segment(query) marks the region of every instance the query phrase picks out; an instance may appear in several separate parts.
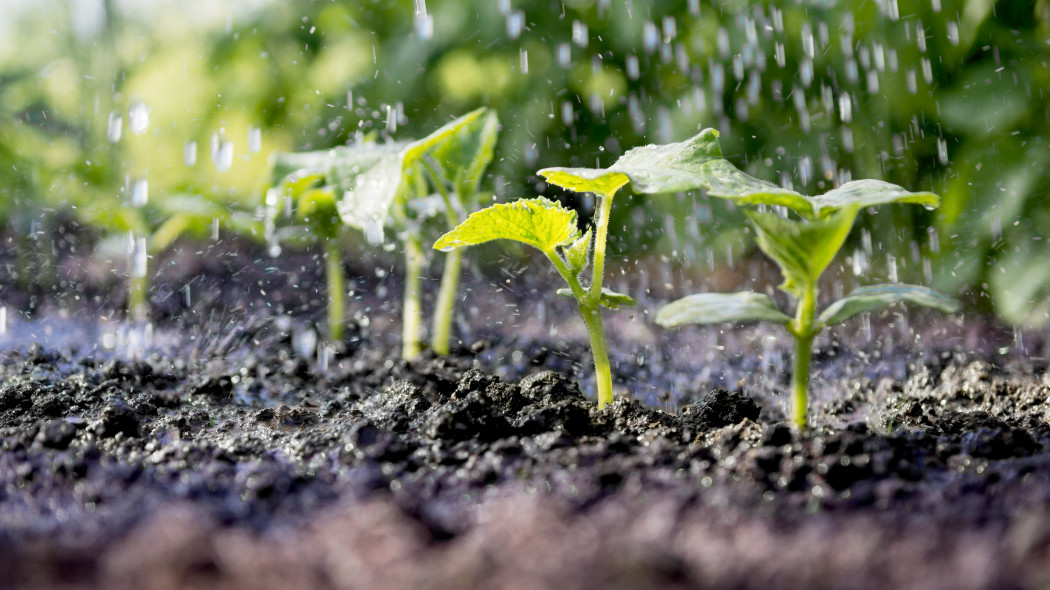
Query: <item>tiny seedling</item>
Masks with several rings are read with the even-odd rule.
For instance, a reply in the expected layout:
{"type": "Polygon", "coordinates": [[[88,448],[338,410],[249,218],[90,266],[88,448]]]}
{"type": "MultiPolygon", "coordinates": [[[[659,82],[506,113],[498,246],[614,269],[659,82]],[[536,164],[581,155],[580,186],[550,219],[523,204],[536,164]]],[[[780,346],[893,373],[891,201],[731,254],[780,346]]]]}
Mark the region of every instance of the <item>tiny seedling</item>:
{"type": "Polygon", "coordinates": [[[536,247],[550,260],[570,288],[557,291],[561,295],[574,297],[587,330],[594,360],[598,406],[603,407],[613,400],[611,371],[600,310],[604,307],[614,309],[635,304],[631,297],[606,289],[603,284],[609,221],[613,198],[622,188],[627,187],[640,194],[668,193],[702,188],[702,164],[722,155],[709,153],[712,147],[702,134],[686,142],[659,146],[644,146],[630,150],[607,169],[570,168],[548,168],[539,172],[548,182],[577,192],[592,193],[598,197],[594,228],[580,236],[576,214],[544,198],[527,199],[493,206],[473,214],[463,223],[439,239],[434,248],[449,251],[498,239],[510,239],[536,247]],[[592,270],[590,284],[584,287],[578,277],[589,264],[592,270]]]}
{"type": "MultiPolygon", "coordinates": [[[[402,357],[415,358],[421,352],[422,277],[426,259],[422,245],[425,221],[443,211],[449,228],[458,224],[468,212],[475,209],[480,199],[479,187],[485,170],[493,158],[499,126],[496,112],[481,108],[449,123],[420,140],[379,144],[367,141],[335,149],[301,153],[279,153],[275,155],[273,180],[276,186],[284,186],[284,195],[303,207],[302,196],[306,194],[320,211],[322,202],[326,220],[332,206],[344,224],[361,230],[370,244],[380,244],[385,240],[385,227],[392,227],[395,238],[403,245],[405,257],[405,281],[402,317],[402,357]]],[[[462,259],[457,253],[446,258],[434,319],[432,348],[439,354],[447,354],[462,259]]],[[[330,322],[342,324],[342,270],[336,276],[331,260],[337,254],[336,250],[329,254],[330,284],[330,304],[330,322]]],[[[333,237],[325,235],[311,223],[305,225],[326,242],[326,248],[336,248],[333,237]]],[[[297,211],[297,216],[305,222],[306,216],[297,211]]],[[[329,332],[336,336],[342,328],[329,332]]]]}
{"type": "Polygon", "coordinates": [[[925,287],[903,284],[886,284],[859,288],[817,313],[818,286],[820,277],[842,247],[852,228],[859,210],[865,207],[890,203],[911,203],[933,208],[939,206],[939,196],[928,192],[909,192],[895,185],[872,179],[849,182],[820,196],[805,196],[747,175],[722,158],[715,133],[710,133],[705,141],[712,144],[708,152],[719,156],[704,164],[702,174],[708,194],[747,205],[786,206],[796,213],[795,219],[752,210],[746,212],[755,230],[758,247],[778,265],[785,279],[779,287],[797,301],[794,318],[782,313],[768,295],[751,292],[728,294],[695,294],[665,305],[657,312],[656,323],[666,327],[694,324],[752,321],[767,321],[783,325],[796,340],[792,381],[792,420],[800,430],[807,426],[807,390],[813,339],[823,330],[859,314],[900,302],[916,303],[952,314],[959,305],[951,298],[925,287]]]}
{"type": "Polygon", "coordinates": [[[246,235],[261,235],[260,226],[248,212],[234,210],[208,195],[193,193],[173,193],[159,196],[145,203],[133,204],[117,197],[105,198],[93,197],[91,201],[77,208],[81,221],[107,232],[111,236],[99,243],[99,249],[125,253],[128,257],[128,314],[133,321],[144,321],[148,315],[149,258],[164,251],[177,239],[184,236],[202,238],[215,235],[220,229],[246,235]]]}

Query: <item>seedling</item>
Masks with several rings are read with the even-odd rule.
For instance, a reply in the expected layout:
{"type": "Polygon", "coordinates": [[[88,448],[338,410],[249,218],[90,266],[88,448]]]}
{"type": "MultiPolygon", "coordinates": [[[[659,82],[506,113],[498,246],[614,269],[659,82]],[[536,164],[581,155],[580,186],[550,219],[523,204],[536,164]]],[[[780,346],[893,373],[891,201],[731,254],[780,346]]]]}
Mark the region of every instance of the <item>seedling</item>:
{"type": "MultiPolygon", "coordinates": [[[[331,219],[332,206],[344,224],[361,230],[370,243],[379,244],[385,240],[385,228],[392,227],[395,238],[403,245],[405,256],[405,281],[402,317],[402,357],[414,358],[421,352],[422,275],[426,260],[422,246],[424,223],[431,217],[442,212],[450,228],[459,223],[467,213],[478,207],[480,180],[493,157],[499,124],[496,112],[479,109],[451,122],[421,140],[383,144],[365,141],[346,147],[312,152],[275,154],[274,184],[284,187],[284,196],[295,198],[298,207],[304,206],[303,195],[310,195],[306,203],[324,211],[319,218],[331,219]]],[[[462,259],[457,253],[446,258],[434,319],[432,348],[440,354],[447,354],[462,259]]],[[[330,289],[330,306],[329,323],[343,325],[342,270],[335,274],[331,260],[337,253],[333,238],[322,232],[337,229],[316,227],[310,222],[306,225],[327,243],[330,289]]],[[[341,328],[329,330],[332,335],[341,334],[341,328]]],[[[297,211],[297,215],[305,224],[307,217],[297,211]]]]}
{"type": "Polygon", "coordinates": [[[246,212],[233,210],[206,195],[194,193],[177,193],[159,196],[144,203],[130,203],[117,197],[107,198],[94,197],[77,209],[80,218],[87,224],[110,233],[110,237],[100,242],[100,248],[126,253],[128,257],[128,315],[135,321],[144,321],[148,314],[149,258],[162,252],[181,236],[207,237],[223,229],[246,235],[260,235],[261,231],[253,217],[246,212]]]}
{"type": "Polygon", "coordinates": [[[594,228],[580,236],[575,213],[543,198],[520,200],[513,203],[496,205],[473,214],[462,224],[440,238],[434,248],[448,251],[497,239],[511,239],[536,247],[550,260],[570,288],[557,291],[560,295],[574,296],[588,333],[595,367],[598,406],[602,407],[613,400],[611,372],[600,309],[604,307],[614,309],[635,304],[631,297],[603,288],[603,281],[609,221],[613,198],[626,185],[640,195],[684,191],[703,187],[702,166],[722,153],[711,154],[712,146],[702,134],[686,142],[659,146],[644,146],[630,150],[608,169],[566,168],[550,168],[539,171],[550,183],[578,192],[590,192],[598,197],[594,228]],[[584,288],[578,277],[589,264],[592,270],[591,283],[584,288]]]}
{"type": "Polygon", "coordinates": [[[746,212],[756,232],[756,241],[760,249],[778,265],[785,279],[779,287],[797,301],[794,318],[782,313],[768,295],[751,292],[691,295],[664,306],[657,312],[656,323],[666,327],[694,324],[752,321],[767,321],[783,325],[796,341],[791,391],[793,423],[801,430],[807,426],[807,390],[813,340],[821,331],[861,313],[882,308],[897,302],[909,302],[951,313],[957,310],[959,304],[951,298],[925,287],[903,284],[886,284],[860,288],[827,306],[818,316],[817,309],[819,279],[843,245],[861,208],[888,203],[911,203],[933,208],[939,206],[939,196],[928,192],[909,192],[895,185],[876,180],[853,181],[819,196],[812,197],[781,188],[743,173],[721,157],[716,133],[710,133],[705,141],[710,144],[708,152],[719,156],[704,164],[702,174],[708,194],[749,205],[786,206],[795,212],[796,218],[789,218],[754,210],[746,212]]]}

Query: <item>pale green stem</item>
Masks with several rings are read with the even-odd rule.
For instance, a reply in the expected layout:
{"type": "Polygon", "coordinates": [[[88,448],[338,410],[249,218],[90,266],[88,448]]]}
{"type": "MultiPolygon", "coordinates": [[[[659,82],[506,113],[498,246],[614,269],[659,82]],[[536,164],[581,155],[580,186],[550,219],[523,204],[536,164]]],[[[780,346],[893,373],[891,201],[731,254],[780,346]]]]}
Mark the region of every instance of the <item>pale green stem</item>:
{"type": "Polygon", "coordinates": [[[802,285],[802,296],[799,300],[795,319],[790,325],[790,329],[796,340],[793,372],[792,377],[792,419],[796,427],[800,430],[805,430],[807,426],[808,385],[810,370],[810,360],[813,340],[819,330],[814,324],[814,320],[816,308],[817,292],[815,284],[802,285]]]}
{"type": "Polygon", "coordinates": [[[458,248],[446,254],[444,268],[437,298],[435,303],[436,307],[433,323],[432,348],[438,355],[448,355],[450,347],[451,330],[454,316],[456,299],[464,249],[458,248]]]}
{"type": "Polygon", "coordinates": [[[402,356],[405,360],[417,357],[421,351],[421,314],[422,273],[425,263],[425,259],[420,240],[415,236],[409,236],[405,242],[405,276],[402,331],[402,356]]]}
{"type": "MultiPolygon", "coordinates": [[[[456,249],[446,255],[442,277],[437,298],[435,303],[436,307],[433,321],[431,346],[435,353],[441,355],[448,355],[450,348],[450,342],[455,309],[455,302],[461,272],[463,253],[463,249],[456,249]]],[[[460,224],[460,217],[453,205],[452,198],[437,172],[431,163],[424,159],[423,164],[427,170],[432,182],[445,202],[446,210],[446,217],[450,230],[460,224]]]]}
{"type": "Polygon", "coordinates": [[[325,248],[328,300],[328,331],[329,339],[333,342],[340,342],[343,338],[345,311],[345,278],[342,263],[342,254],[337,239],[328,239],[325,244],[325,248]]]}
{"type": "Polygon", "coordinates": [[[592,300],[587,292],[583,289],[578,280],[568,269],[560,257],[555,252],[545,252],[559,273],[567,282],[577,301],[580,314],[588,333],[595,369],[596,394],[599,410],[613,401],[611,369],[608,354],[598,300],[592,300]]]}
{"type": "Polygon", "coordinates": [[[593,253],[592,272],[592,280],[589,290],[589,298],[596,306],[600,300],[603,282],[604,268],[608,229],[612,202],[612,194],[602,194],[597,194],[599,201],[596,221],[595,244],[593,253]]]}

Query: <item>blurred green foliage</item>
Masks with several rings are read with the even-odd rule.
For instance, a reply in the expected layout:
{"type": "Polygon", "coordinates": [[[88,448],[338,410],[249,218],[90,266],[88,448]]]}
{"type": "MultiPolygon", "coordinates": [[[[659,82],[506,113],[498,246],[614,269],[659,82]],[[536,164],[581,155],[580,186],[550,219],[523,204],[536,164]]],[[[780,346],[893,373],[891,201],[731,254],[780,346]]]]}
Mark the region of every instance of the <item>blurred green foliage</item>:
{"type": "MultiPolygon", "coordinates": [[[[985,307],[991,305],[1012,322],[1044,322],[1050,313],[1049,201],[1044,198],[1050,179],[1050,1],[879,0],[874,2],[741,2],[737,0],[483,0],[225,1],[190,10],[175,2],[44,0],[12,13],[0,45],[0,215],[18,226],[60,206],[82,212],[91,223],[104,226],[113,216],[88,213],[112,198],[127,202],[137,179],[148,179],[151,203],[179,194],[197,194],[229,210],[255,211],[271,151],[319,149],[346,144],[363,131],[398,138],[415,136],[479,105],[497,108],[504,128],[491,172],[498,197],[508,200],[541,192],[559,196],[533,173],[543,166],[607,165],[632,146],[685,139],[703,127],[718,127],[726,157],[749,173],[813,195],[850,179],[873,177],[944,196],[939,214],[900,208],[862,215],[862,233],[847,263],[866,274],[914,276],[985,307]],[[128,111],[139,103],[149,107],[149,126],[140,134],[131,131],[128,111]],[[122,138],[110,142],[110,116],[122,118],[122,138]],[[200,156],[186,165],[188,141],[200,156]]],[[[745,248],[739,210],[693,195],[631,199],[614,220],[615,234],[635,236],[611,245],[614,250],[658,248],[685,263],[699,264],[745,248]]],[[[167,220],[161,206],[146,214],[154,231],[167,220]]]]}

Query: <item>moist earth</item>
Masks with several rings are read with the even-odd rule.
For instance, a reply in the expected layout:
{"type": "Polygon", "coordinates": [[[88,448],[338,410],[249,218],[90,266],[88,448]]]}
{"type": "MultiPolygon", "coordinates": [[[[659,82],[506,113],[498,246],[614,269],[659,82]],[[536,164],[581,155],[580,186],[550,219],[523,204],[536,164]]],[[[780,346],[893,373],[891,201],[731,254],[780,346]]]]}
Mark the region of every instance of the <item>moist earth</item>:
{"type": "Polygon", "coordinates": [[[670,412],[623,397],[599,411],[568,375],[537,367],[518,381],[488,373],[469,348],[449,357],[396,362],[393,349],[337,348],[325,367],[298,355],[287,333],[259,328],[249,355],[178,359],[155,354],[141,360],[101,359],[38,347],[8,352],[0,366],[0,576],[7,588],[883,588],[1038,588],[1050,581],[1050,434],[1045,373],[1019,361],[999,365],[948,354],[934,364],[916,364],[908,380],[867,382],[816,411],[813,429],[801,435],[787,426],[769,398],[721,389],[694,396],[670,412]]]}
{"type": "MultiPolygon", "coordinates": [[[[323,316],[321,291],[316,261],[307,256],[285,260],[278,273],[248,246],[245,254],[216,256],[177,247],[156,265],[152,326],[120,326],[119,339],[155,346],[98,347],[99,333],[72,331],[65,322],[111,314],[120,304],[118,287],[74,274],[90,267],[64,258],[63,299],[73,312],[45,308],[55,293],[0,289],[8,305],[35,309],[44,333],[7,340],[0,354],[0,588],[171,589],[769,588],[1047,588],[1050,580],[1050,386],[1045,367],[1050,343],[970,318],[925,319],[893,311],[864,323],[868,331],[832,332],[815,350],[811,431],[796,433],[785,422],[786,344],[767,328],[709,329],[653,334],[642,312],[608,314],[618,400],[600,411],[583,391],[592,388],[586,342],[569,302],[546,303],[551,286],[533,269],[518,267],[497,281],[477,271],[465,273],[460,343],[449,357],[397,358],[397,275],[351,268],[353,320],[345,343],[318,349],[309,318],[323,316]]],[[[636,265],[616,287],[639,295],[642,310],[668,299],[654,273],[636,265]]]]}

